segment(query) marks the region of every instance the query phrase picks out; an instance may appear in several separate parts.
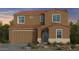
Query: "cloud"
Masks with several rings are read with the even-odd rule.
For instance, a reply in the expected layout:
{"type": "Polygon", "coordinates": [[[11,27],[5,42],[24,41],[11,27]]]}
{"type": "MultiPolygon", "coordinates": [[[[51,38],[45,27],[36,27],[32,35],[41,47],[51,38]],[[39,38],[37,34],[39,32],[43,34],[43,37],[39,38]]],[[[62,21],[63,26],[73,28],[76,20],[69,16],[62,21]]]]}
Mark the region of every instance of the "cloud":
{"type": "Polygon", "coordinates": [[[16,12],[14,11],[9,11],[1,12],[0,10],[0,14],[4,15],[2,14],[7,15],[12,15],[16,12]]]}
{"type": "Polygon", "coordinates": [[[13,20],[14,16],[13,18],[13,14],[7,13],[0,13],[0,22],[1,20],[3,24],[9,24],[10,21],[13,20]]]}
{"type": "Polygon", "coordinates": [[[10,21],[14,19],[14,17],[12,16],[7,16],[9,17],[1,18],[0,17],[0,22],[1,20],[3,24],[9,24],[10,21]]]}

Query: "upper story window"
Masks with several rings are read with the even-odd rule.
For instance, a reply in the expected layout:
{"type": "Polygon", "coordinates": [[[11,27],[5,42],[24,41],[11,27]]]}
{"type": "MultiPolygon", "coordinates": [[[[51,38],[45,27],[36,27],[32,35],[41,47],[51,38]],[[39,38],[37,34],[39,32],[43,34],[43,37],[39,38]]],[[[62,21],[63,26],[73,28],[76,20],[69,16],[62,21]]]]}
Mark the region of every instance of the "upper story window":
{"type": "Polygon", "coordinates": [[[25,22],[25,16],[17,16],[17,23],[20,24],[24,24],[25,22]]]}
{"type": "Polygon", "coordinates": [[[63,36],[63,29],[56,29],[56,38],[62,38],[63,36]]]}
{"type": "Polygon", "coordinates": [[[29,17],[31,20],[34,19],[34,16],[29,16],[29,17]]]}
{"type": "Polygon", "coordinates": [[[60,23],[61,21],[61,15],[59,14],[52,14],[52,22],[56,23],[60,23]]]}
{"type": "Polygon", "coordinates": [[[40,16],[40,24],[43,25],[45,24],[45,15],[43,14],[41,15],[40,16]]]}
{"type": "Polygon", "coordinates": [[[44,22],[45,18],[45,15],[40,15],[40,22],[44,22]]]}

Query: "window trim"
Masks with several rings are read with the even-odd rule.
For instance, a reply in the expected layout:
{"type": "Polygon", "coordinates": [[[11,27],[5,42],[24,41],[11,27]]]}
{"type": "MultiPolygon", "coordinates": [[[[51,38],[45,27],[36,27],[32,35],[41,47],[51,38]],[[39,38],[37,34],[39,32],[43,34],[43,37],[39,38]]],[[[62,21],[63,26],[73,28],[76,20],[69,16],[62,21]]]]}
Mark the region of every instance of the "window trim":
{"type": "Polygon", "coordinates": [[[56,29],[56,39],[60,39],[63,38],[63,29],[56,29]],[[60,30],[61,30],[61,38],[57,38],[57,31],[60,30]]]}
{"type": "Polygon", "coordinates": [[[52,14],[52,22],[55,23],[61,23],[61,14],[52,14]],[[56,15],[60,15],[60,21],[54,21],[53,16],[56,15]]]}
{"type": "Polygon", "coordinates": [[[34,19],[34,17],[35,16],[31,15],[29,16],[30,20],[34,19]]]}
{"type": "Polygon", "coordinates": [[[25,16],[17,16],[17,24],[25,24],[25,16]],[[20,23],[19,21],[19,17],[24,17],[24,23],[20,23]]]}
{"type": "Polygon", "coordinates": [[[40,22],[44,22],[43,21],[45,22],[45,20],[46,19],[42,19],[42,16],[45,18],[45,16],[43,15],[40,15],[39,18],[40,18],[40,22]]]}

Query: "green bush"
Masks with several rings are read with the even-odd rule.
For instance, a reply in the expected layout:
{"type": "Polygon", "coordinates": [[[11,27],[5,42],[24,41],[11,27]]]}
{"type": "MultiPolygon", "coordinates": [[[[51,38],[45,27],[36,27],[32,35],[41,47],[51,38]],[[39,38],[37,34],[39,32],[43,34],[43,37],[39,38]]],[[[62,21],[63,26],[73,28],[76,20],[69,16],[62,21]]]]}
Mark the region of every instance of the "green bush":
{"type": "Polygon", "coordinates": [[[56,44],[61,46],[64,45],[62,42],[58,42],[60,43],[56,43],[56,44]]]}
{"type": "Polygon", "coordinates": [[[38,48],[37,44],[32,44],[32,49],[37,49],[38,48]]]}
{"type": "Polygon", "coordinates": [[[9,25],[8,24],[2,25],[0,23],[0,42],[3,43],[9,43],[9,25]]]}
{"type": "Polygon", "coordinates": [[[71,26],[70,33],[70,43],[73,44],[79,44],[79,27],[75,24],[71,26]]]}

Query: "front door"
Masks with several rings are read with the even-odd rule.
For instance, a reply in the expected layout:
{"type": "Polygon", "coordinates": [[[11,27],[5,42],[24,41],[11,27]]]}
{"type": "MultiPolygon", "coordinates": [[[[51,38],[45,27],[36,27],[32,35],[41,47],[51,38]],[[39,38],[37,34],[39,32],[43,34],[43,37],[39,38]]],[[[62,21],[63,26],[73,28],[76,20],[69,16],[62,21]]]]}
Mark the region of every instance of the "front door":
{"type": "Polygon", "coordinates": [[[48,43],[49,34],[48,29],[44,29],[46,30],[43,30],[41,36],[42,34],[42,42],[44,43],[48,43]]]}

